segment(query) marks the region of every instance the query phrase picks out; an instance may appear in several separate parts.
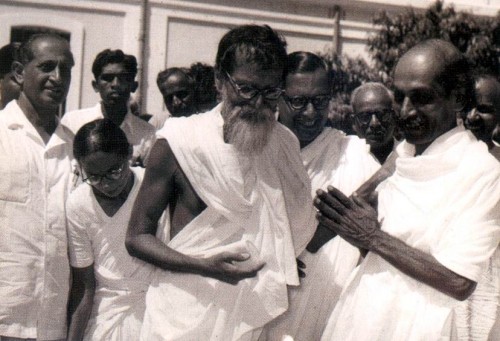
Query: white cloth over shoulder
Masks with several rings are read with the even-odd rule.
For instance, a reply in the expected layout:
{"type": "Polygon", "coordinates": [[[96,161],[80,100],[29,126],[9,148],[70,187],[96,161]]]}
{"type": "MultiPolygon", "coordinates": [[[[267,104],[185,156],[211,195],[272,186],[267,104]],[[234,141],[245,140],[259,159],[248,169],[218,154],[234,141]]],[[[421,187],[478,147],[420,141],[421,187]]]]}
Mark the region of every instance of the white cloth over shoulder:
{"type": "Polygon", "coordinates": [[[111,217],[107,216],[95,198],[91,186],[83,184],[72,192],[67,202],[68,220],[68,238],[70,262],[73,267],[83,268],[94,264],[94,271],[97,285],[92,310],[85,333],[84,340],[107,341],[138,340],[145,307],[145,296],[155,267],[129,255],[125,247],[125,236],[133,205],[138,193],[144,172],[142,168],[132,168],[135,177],[133,186],[126,200],[117,212],[111,217]]]}
{"type": "MultiPolygon", "coordinates": [[[[488,152],[485,145],[477,141],[472,134],[459,126],[437,138],[421,156],[413,157],[415,148],[404,141],[399,146],[395,174],[380,185],[379,198],[379,218],[383,220],[382,227],[384,231],[411,246],[431,255],[447,268],[473,281],[477,281],[497,246],[500,239],[499,217],[500,213],[500,165],[488,152]]],[[[390,341],[409,340],[449,340],[451,336],[451,311],[458,301],[404,274],[379,256],[369,252],[365,259],[353,274],[338,303],[323,335],[322,340],[390,341]]]]}
{"type": "Polygon", "coordinates": [[[275,126],[268,145],[260,155],[251,157],[240,155],[233,146],[223,142],[223,121],[219,106],[209,112],[185,118],[170,118],[158,133],[159,138],[167,138],[179,164],[197,193],[207,206],[205,210],[176,235],[168,245],[174,249],[189,255],[203,257],[222,250],[240,247],[242,242],[248,241],[255,245],[266,265],[256,277],[240,281],[238,285],[233,286],[214,279],[192,274],[158,271],[147,295],[146,310],[141,340],[243,340],[288,308],[287,285],[299,285],[296,257],[305,247],[314,232],[314,211],[310,203],[310,183],[300,158],[298,142],[292,133],[279,124],[275,126]]]}
{"type": "MultiPolygon", "coordinates": [[[[306,277],[301,279],[301,285],[297,287],[289,287],[290,305],[288,311],[269,323],[264,329],[260,339],[264,341],[281,341],[285,335],[290,335],[295,340],[319,340],[347,279],[350,274],[357,264],[360,256],[359,250],[337,236],[327,243],[314,254],[305,250],[298,258],[306,264],[305,271],[306,277]]],[[[311,178],[312,190],[311,194],[313,198],[318,188],[326,190],[327,185],[332,185],[340,190],[348,196],[381,167],[369,152],[369,146],[362,140],[353,136],[346,136],[343,132],[330,128],[325,128],[323,132],[312,142],[301,150],[301,155],[308,174],[311,178]]]]}

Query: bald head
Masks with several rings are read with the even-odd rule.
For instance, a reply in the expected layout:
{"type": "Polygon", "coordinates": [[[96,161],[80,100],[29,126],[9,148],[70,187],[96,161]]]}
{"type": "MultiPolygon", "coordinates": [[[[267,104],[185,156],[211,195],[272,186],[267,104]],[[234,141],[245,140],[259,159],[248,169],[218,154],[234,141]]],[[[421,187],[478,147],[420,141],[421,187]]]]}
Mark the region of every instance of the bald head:
{"type": "Polygon", "coordinates": [[[372,148],[379,148],[393,141],[392,140],[395,126],[393,104],[393,95],[382,83],[368,82],[355,89],[351,97],[351,103],[353,110],[353,128],[359,137],[365,138],[372,148]]]}

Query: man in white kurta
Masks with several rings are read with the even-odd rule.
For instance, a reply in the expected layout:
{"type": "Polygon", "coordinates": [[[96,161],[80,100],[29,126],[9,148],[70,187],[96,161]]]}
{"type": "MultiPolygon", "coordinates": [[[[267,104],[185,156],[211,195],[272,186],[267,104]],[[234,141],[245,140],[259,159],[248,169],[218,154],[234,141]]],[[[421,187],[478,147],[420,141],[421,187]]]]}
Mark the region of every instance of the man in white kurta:
{"type": "MultiPolygon", "coordinates": [[[[132,164],[141,163],[147,160],[150,151],[155,140],[155,128],[150,124],[131,113],[130,108],[129,108],[120,126],[120,127],[124,132],[129,142],[133,147],[132,164]]],[[[66,113],[63,117],[61,122],[71,130],[74,136],[83,125],[94,120],[104,118],[101,103],[98,103],[94,106],[89,108],[77,110],[66,113]]]]}
{"type": "Polygon", "coordinates": [[[73,60],[67,41],[57,36],[48,35],[35,36],[25,45],[20,63],[16,67],[16,79],[23,84],[23,90],[18,100],[11,101],[0,113],[0,310],[0,337],[15,338],[19,340],[29,339],[44,340],[61,340],[66,338],[66,309],[69,291],[70,272],[67,253],[65,203],[70,188],[72,144],[69,130],[58,124],[56,117],[60,103],[65,99],[70,83],[73,60]],[[27,49],[31,52],[31,58],[26,58],[27,49]],[[37,67],[43,62],[48,67],[42,68],[37,67]]]}
{"type": "Polygon", "coordinates": [[[77,268],[84,268],[93,264],[97,283],[92,309],[85,333],[84,340],[109,341],[138,340],[145,307],[145,296],[154,270],[153,266],[129,255],[125,248],[125,242],[126,226],[129,220],[133,205],[142,181],[144,170],[139,167],[133,167],[132,171],[134,175],[134,184],[126,200],[117,212],[111,217],[106,214],[96,199],[91,186],[84,184],[75,189],[68,198],[67,204],[69,253],[71,266],[77,268]]]}
{"type": "Polygon", "coordinates": [[[329,321],[321,340],[449,340],[452,336],[451,314],[458,301],[470,297],[500,239],[500,165],[488,152],[487,147],[462,127],[456,127],[456,112],[469,105],[465,97],[456,95],[466,89],[468,76],[466,60],[454,46],[441,40],[429,40],[419,44],[401,58],[395,70],[395,84],[402,106],[400,121],[406,140],[397,147],[398,157],[395,174],[379,186],[378,207],[378,224],[375,210],[358,199],[350,200],[334,189],[329,189],[329,194],[320,191],[315,205],[320,209],[319,221],[352,243],[370,251],[365,259],[352,275],[329,321]],[[443,70],[447,70],[446,83],[439,83],[443,70]],[[458,75],[450,70],[461,70],[462,74],[458,75]]]}

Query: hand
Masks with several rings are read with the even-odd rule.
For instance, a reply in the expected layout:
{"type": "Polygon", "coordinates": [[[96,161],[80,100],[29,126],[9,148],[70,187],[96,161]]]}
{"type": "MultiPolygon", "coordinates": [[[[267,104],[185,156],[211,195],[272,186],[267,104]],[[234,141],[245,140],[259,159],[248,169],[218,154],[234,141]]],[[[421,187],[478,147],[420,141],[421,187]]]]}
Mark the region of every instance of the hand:
{"type": "Polygon", "coordinates": [[[303,271],[306,267],[306,264],[297,258],[296,260],[297,264],[297,267],[299,278],[305,278],[306,276],[305,272],[303,271]]]}
{"type": "Polygon", "coordinates": [[[317,228],[313,237],[306,247],[307,251],[311,253],[315,253],[325,244],[332,239],[338,235],[335,232],[320,224],[318,224],[317,228]]]}
{"type": "Polygon", "coordinates": [[[377,212],[365,201],[355,195],[350,199],[341,192],[331,186],[328,186],[328,193],[321,190],[317,190],[317,196],[314,200],[314,205],[319,211],[317,217],[320,224],[335,232],[344,239],[353,245],[360,248],[370,250],[372,241],[375,237],[380,228],[377,218],[377,212]]]}
{"type": "Polygon", "coordinates": [[[266,263],[256,257],[252,257],[250,253],[226,251],[215,255],[206,259],[208,263],[208,269],[210,276],[217,279],[230,284],[235,285],[241,280],[248,278],[255,277],[258,271],[263,268],[266,263]]]}

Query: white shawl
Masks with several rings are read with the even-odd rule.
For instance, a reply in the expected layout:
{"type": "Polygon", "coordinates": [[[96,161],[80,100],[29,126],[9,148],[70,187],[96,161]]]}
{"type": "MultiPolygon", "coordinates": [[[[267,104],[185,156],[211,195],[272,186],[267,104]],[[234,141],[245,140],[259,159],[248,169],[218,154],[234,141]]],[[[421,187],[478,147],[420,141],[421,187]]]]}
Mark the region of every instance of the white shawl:
{"type": "Polygon", "coordinates": [[[157,136],[167,139],[182,169],[207,208],[171,240],[169,246],[180,252],[195,256],[206,256],[225,249],[242,248],[242,241],[249,241],[255,245],[266,264],[255,278],[245,280],[234,286],[209,278],[197,275],[160,271],[148,293],[145,321],[141,338],[145,340],[163,340],[166,336],[170,340],[237,340],[263,325],[285,311],[288,306],[287,285],[299,285],[295,258],[305,247],[314,232],[314,211],[310,204],[310,183],[300,159],[298,142],[291,133],[279,124],[275,127],[268,145],[260,156],[248,157],[240,155],[231,145],[224,143],[222,136],[223,122],[219,106],[207,113],[184,118],[169,119],[157,136]]]}

